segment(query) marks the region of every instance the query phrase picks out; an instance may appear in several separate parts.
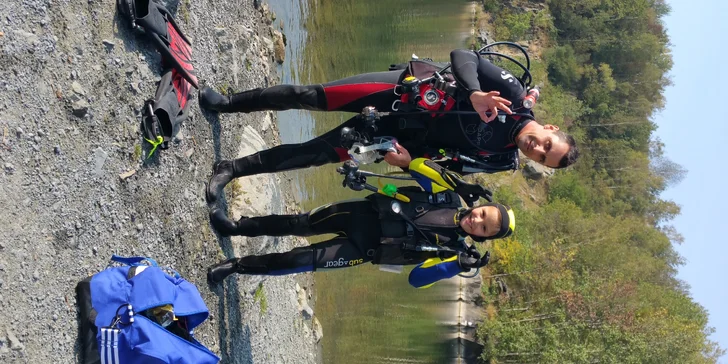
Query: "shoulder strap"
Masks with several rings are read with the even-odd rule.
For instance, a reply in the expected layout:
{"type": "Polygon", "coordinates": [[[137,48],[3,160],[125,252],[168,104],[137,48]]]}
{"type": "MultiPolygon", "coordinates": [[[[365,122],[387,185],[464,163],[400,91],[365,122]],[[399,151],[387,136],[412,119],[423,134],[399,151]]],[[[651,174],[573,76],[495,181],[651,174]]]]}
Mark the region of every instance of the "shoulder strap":
{"type": "Polygon", "coordinates": [[[180,278],[181,276],[177,271],[169,267],[160,267],[157,261],[149,257],[143,257],[139,256],[131,257],[124,257],[116,255],[112,255],[111,261],[115,262],[120,263],[127,266],[148,266],[157,267],[168,274],[176,278],[180,278]]]}
{"type": "Polygon", "coordinates": [[[146,257],[139,257],[141,256],[133,257],[124,257],[116,255],[112,255],[111,260],[115,262],[130,266],[147,265],[158,267],[158,263],[154,259],[146,257]],[[145,261],[149,264],[144,264],[145,261]]]}

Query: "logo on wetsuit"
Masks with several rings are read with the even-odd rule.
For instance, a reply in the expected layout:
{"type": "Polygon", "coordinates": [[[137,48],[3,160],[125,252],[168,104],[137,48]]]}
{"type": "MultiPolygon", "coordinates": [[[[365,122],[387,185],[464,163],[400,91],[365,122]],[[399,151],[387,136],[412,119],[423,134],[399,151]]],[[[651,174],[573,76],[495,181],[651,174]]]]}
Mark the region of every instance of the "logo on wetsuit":
{"type": "Polygon", "coordinates": [[[501,74],[501,78],[504,80],[508,80],[509,83],[512,83],[515,77],[514,76],[510,74],[505,71],[502,71],[501,74]]]}
{"type": "Polygon", "coordinates": [[[346,260],[343,258],[339,258],[338,260],[328,261],[325,262],[325,264],[324,268],[331,268],[349,266],[353,266],[358,265],[363,263],[363,258],[359,259],[350,260],[346,260]]]}
{"type": "Polygon", "coordinates": [[[465,133],[467,134],[467,138],[474,144],[477,146],[485,145],[492,137],[494,132],[492,127],[488,124],[478,121],[469,124],[465,126],[465,133]]]}

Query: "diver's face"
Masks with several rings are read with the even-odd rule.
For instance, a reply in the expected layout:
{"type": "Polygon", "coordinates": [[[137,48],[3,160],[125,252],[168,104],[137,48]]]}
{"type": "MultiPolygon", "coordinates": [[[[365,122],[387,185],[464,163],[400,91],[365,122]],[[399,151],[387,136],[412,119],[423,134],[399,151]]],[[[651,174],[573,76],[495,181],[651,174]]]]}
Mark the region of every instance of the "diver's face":
{"type": "Polygon", "coordinates": [[[501,218],[500,210],[494,206],[482,206],[474,209],[467,215],[460,220],[460,226],[467,234],[482,237],[487,237],[495,235],[500,230],[501,218]]]}
{"type": "Polygon", "coordinates": [[[523,131],[516,137],[516,142],[519,149],[529,158],[539,163],[552,168],[558,167],[560,161],[568,152],[570,148],[568,142],[556,133],[559,129],[556,125],[546,125],[542,126],[536,123],[531,123],[529,125],[534,124],[534,127],[523,131]]]}

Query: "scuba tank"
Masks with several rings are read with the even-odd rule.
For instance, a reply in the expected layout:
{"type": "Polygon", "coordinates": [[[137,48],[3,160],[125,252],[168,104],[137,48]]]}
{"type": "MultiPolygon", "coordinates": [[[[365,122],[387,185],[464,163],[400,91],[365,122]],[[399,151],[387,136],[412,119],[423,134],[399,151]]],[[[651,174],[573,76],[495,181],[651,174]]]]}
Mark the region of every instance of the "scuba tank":
{"type": "Polygon", "coordinates": [[[528,109],[532,109],[536,104],[538,100],[540,95],[540,91],[538,87],[538,86],[532,88],[528,91],[527,96],[523,99],[522,104],[523,107],[528,109]]]}

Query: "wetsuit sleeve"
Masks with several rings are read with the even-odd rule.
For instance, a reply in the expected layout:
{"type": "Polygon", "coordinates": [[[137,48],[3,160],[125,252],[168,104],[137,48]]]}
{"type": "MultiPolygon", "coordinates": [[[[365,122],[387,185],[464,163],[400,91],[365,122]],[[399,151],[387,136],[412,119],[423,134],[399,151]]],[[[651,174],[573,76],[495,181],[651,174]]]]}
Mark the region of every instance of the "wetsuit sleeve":
{"type": "Polygon", "coordinates": [[[517,78],[507,71],[495,65],[482,57],[475,52],[469,50],[459,49],[451,52],[450,56],[452,65],[453,75],[458,83],[467,91],[468,95],[476,91],[499,91],[501,97],[505,98],[513,102],[519,101],[525,97],[526,91],[517,78]]]}
{"type": "Polygon", "coordinates": [[[416,288],[428,288],[438,281],[444,279],[450,278],[462,272],[457,260],[457,255],[443,260],[440,258],[432,258],[416,266],[411,272],[408,280],[411,285],[416,288]]]}

